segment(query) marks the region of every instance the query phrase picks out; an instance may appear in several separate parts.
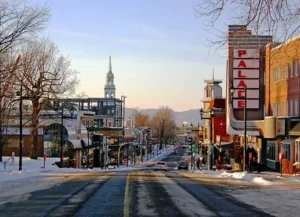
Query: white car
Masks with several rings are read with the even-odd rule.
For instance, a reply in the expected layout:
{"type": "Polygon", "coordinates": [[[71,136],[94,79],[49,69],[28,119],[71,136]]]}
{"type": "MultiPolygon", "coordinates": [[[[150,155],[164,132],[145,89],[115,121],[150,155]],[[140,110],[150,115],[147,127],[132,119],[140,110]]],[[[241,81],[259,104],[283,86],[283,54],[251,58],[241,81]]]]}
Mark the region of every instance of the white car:
{"type": "Polygon", "coordinates": [[[158,162],[154,165],[154,169],[155,171],[158,170],[163,170],[167,172],[168,170],[168,164],[166,162],[162,161],[159,162],[158,162]]]}

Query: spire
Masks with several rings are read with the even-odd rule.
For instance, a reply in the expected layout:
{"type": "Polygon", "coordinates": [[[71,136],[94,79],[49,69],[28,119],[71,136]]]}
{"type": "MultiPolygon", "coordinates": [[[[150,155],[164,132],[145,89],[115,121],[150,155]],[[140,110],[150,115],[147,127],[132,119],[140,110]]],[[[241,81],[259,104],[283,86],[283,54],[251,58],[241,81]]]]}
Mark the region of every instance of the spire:
{"type": "Polygon", "coordinates": [[[212,78],[213,83],[214,81],[214,69],[213,67],[212,78]]]}
{"type": "Polygon", "coordinates": [[[109,58],[109,72],[112,72],[111,59],[111,55],[109,58]]]}

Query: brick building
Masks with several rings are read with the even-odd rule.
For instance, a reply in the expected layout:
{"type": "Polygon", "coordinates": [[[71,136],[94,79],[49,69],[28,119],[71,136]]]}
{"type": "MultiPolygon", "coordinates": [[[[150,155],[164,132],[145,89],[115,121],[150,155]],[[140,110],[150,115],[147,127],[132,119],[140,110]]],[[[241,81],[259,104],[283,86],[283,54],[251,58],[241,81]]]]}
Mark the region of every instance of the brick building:
{"type": "Polygon", "coordinates": [[[290,164],[300,163],[300,137],[299,139],[300,132],[299,113],[300,87],[299,64],[300,54],[299,50],[300,46],[300,37],[298,36],[280,44],[267,44],[265,51],[265,98],[265,115],[277,117],[277,136],[272,139],[267,139],[267,154],[266,159],[268,167],[277,170],[279,169],[278,155],[281,151],[290,164]]]}

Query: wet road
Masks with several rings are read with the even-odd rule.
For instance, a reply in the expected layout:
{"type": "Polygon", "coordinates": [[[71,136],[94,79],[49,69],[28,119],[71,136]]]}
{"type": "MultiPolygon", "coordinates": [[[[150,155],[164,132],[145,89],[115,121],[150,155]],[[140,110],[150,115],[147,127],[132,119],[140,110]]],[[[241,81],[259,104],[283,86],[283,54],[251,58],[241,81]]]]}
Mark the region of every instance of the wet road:
{"type": "Polygon", "coordinates": [[[75,177],[64,183],[46,190],[32,193],[28,199],[22,202],[5,204],[5,206],[0,206],[0,216],[75,216],[80,217],[87,216],[104,216],[117,217],[122,216],[126,217],[131,216],[135,217],[152,216],[170,216],[174,217],[197,216],[269,216],[260,210],[236,200],[227,195],[222,193],[222,188],[216,184],[202,183],[183,176],[176,170],[178,162],[188,157],[186,150],[181,150],[178,155],[167,155],[163,160],[168,162],[170,171],[166,172],[157,172],[153,171],[153,167],[154,163],[148,163],[129,171],[114,172],[112,170],[108,172],[85,174],[75,177]]]}

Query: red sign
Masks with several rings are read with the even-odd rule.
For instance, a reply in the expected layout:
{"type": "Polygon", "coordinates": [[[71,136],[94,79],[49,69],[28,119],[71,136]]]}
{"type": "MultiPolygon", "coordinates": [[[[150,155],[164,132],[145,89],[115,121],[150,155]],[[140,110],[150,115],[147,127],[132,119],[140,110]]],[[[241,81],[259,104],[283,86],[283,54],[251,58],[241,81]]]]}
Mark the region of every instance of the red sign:
{"type": "Polygon", "coordinates": [[[259,54],[259,49],[235,49],[233,54],[234,56],[234,58],[259,58],[260,52],[259,54]]]}
{"type": "Polygon", "coordinates": [[[233,88],[235,88],[233,99],[234,97],[233,104],[233,108],[238,109],[243,109],[245,106],[245,95],[247,95],[247,108],[252,109],[259,109],[260,87],[259,79],[260,77],[260,58],[259,60],[260,54],[259,49],[234,49],[233,56],[233,88]],[[246,92],[242,89],[247,88],[247,94],[244,93],[246,92]]]}
{"type": "Polygon", "coordinates": [[[46,154],[45,152],[43,155],[44,160],[46,160],[47,155],[46,154]]]}
{"type": "MultiPolygon", "coordinates": [[[[244,99],[234,99],[233,102],[233,108],[243,109],[245,106],[245,104],[244,99]]],[[[247,108],[250,109],[258,109],[259,107],[259,100],[247,100],[247,108]]]]}
{"type": "Polygon", "coordinates": [[[284,154],[281,152],[279,152],[279,162],[282,163],[282,161],[284,158],[284,154]]]}

